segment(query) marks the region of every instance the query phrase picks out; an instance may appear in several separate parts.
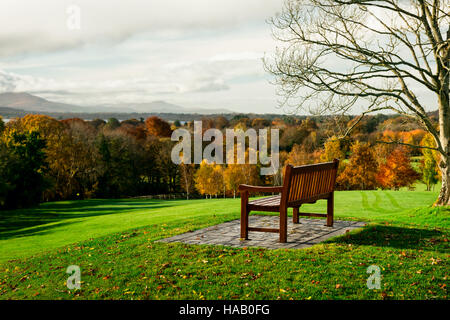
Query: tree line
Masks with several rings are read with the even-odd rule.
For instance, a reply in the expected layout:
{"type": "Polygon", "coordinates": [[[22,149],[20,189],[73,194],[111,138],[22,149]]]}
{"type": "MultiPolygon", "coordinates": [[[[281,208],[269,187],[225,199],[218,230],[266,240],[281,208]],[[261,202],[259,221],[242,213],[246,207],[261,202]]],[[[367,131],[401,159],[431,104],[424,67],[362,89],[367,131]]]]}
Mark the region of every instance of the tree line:
{"type": "MultiPolygon", "coordinates": [[[[187,122],[182,125],[180,121],[168,122],[156,116],[138,120],[132,119],[122,121],[112,118],[107,121],[99,119],[88,121],[77,118],[58,120],[46,115],[27,115],[4,124],[0,119],[0,208],[13,208],[31,206],[43,201],[94,198],[113,198],[160,194],[184,193],[187,198],[203,196],[210,197],[235,197],[240,183],[274,185],[282,183],[282,166],[277,174],[270,176],[260,176],[259,164],[239,164],[222,165],[205,163],[175,165],[171,160],[171,151],[175,143],[170,138],[173,130],[181,126],[193,131],[193,121],[187,122]]],[[[213,116],[202,119],[203,129],[216,128],[220,130],[227,128],[246,129],[276,128],[280,130],[280,164],[299,165],[327,161],[337,158],[342,160],[339,168],[338,189],[347,190],[353,189],[398,188],[412,185],[421,178],[430,189],[439,179],[436,151],[429,149],[418,149],[386,143],[376,143],[382,141],[389,142],[393,139],[433,146],[433,139],[425,132],[403,118],[377,115],[358,122],[351,135],[343,139],[336,139],[336,128],[353,126],[355,117],[339,118],[326,117],[301,119],[287,117],[274,119],[239,117],[228,119],[222,116],[213,116]]]]}

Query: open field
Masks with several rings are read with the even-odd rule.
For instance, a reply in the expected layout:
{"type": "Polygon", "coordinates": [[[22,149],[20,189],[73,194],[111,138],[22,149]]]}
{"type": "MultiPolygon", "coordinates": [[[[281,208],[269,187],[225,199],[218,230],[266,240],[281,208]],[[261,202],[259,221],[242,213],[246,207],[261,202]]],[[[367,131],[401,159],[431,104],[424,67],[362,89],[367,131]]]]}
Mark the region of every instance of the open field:
{"type": "MultiPolygon", "coordinates": [[[[218,223],[228,220],[239,218],[240,208],[240,199],[210,199],[206,200],[176,200],[172,201],[158,200],[103,200],[65,201],[41,204],[38,208],[0,212],[0,263],[10,259],[29,256],[40,252],[57,248],[68,244],[134,228],[155,224],[169,224],[187,219],[201,222],[203,218],[215,216],[214,221],[218,223]]],[[[412,209],[429,205],[435,200],[437,193],[431,192],[385,191],[348,191],[335,193],[336,204],[335,209],[337,218],[358,219],[364,221],[391,221],[412,222],[423,225],[435,226],[437,222],[434,214],[421,214],[412,209]]],[[[326,201],[320,201],[313,205],[306,205],[301,208],[307,211],[326,212],[326,201]]]]}
{"type": "MultiPolygon", "coordinates": [[[[234,299],[424,299],[447,299],[450,209],[429,209],[436,197],[436,192],[408,191],[351,191],[336,193],[336,219],[354,219],[372,222],[368,227],[305,250],[281,250],[245,249],[177,244],[153,243],[157,239],[216,224],[239,217],[239,199],[185,200],[95,200],[46,203],[32,209],[0,212],[0,299],[17,298],[42,299],[234,299]],[[82,290],[68,290],[64,283],[68,276],[65,272],[68,265],[80,265],[82,272],[82,290]],[[382,287],[379,291],[366,288],[367,267],[374,264],[382,269],[382,287]]],[[[303,207],[306,212],[325,211],[325,200],[316,204],[303,207]]]]}

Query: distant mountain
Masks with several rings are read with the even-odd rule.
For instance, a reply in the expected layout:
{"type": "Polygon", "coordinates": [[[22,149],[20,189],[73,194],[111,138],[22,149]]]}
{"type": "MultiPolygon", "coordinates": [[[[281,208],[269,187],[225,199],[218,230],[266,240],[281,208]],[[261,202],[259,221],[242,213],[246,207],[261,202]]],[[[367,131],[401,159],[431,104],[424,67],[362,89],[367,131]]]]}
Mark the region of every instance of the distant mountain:
{"type": "Polygon", "coordinates": [[[185,113],[189,111],[180,106],[162,101],[152,101],[154,102],[142,103],[115,104],[108,104],[100,105],[93,107],[93,109],[108,110],[108,111],[115,110],[113,111],[132,112],[140,112],[163,113],[185,113]]]}
{"type": "Polygon", "coordinates": [[[7,92],[0,94],[0,107],[4,107],[17,109],[29,111],[40,111],[63,112],[87,112],[90,110],[85,107],[50,101],[24,92],[18,93],[7,92]]]}
{"type": "Polygon", "coordinates": [[[8,92],[0,94],[0,107],[10,108],[36,112],[58,112],[87,113],[110,112],[133,113],[133,112],[146,113],[168,113],[185,114],[190,113],[207,114],[234,113],[228,110],[223,109],[186,108],[163,101],[155,101],[146,103],[114,104],[91,106],[81,106],[50,101],[40,97],[23,92],[19,93],[8,92]]]}
{"type": "Polygon", "coordinates": [[[142,103],[116,104],[105,106],[116,110],[123,110],[126,108],[131,109],[135,112],[156,113],[167,113],[184,114],[188,113],[209,114],[232,113],[232,111],[225,109],[217,109],[195,108],[187,108],[183,107],[163,101],[152,101],[154,102],[142,103]]]}

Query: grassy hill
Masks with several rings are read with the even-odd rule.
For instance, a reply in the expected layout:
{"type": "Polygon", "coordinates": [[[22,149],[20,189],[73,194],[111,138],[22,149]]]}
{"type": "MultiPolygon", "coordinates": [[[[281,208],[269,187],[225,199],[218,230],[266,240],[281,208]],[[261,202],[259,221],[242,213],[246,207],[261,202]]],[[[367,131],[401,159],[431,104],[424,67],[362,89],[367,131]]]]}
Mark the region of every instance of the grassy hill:
{"type": "MultiPolygon", "coordinates": [[[[46,203],[32,209],[0,212],[0,298],[69,299],[75,298],[154,299],[330,299],[367,298],[426,299],[447,299],[448,259],[448,240],[450,221],[450,209],[430,209],[437,193],[417,191],[349,191],[336,193],[336,219],[353,219],[372,222],[368,227],[305,250],[285,250],[243,249],[207,246],[154,243],[157,239],[216,224],[239,217],[239,199],[183,200],[95,200],[46,203]],[[65,269],[72,264],[81,266],[82,273],[82,289],[73,291],[65,287],[65,269]],[[383,285],[382,290],[368,290],[366,286],[367,267],[373,264],[382,267],[383,285]]],[[[324,212],[326,201],[302,208],[310,212],[324,212]]]]}

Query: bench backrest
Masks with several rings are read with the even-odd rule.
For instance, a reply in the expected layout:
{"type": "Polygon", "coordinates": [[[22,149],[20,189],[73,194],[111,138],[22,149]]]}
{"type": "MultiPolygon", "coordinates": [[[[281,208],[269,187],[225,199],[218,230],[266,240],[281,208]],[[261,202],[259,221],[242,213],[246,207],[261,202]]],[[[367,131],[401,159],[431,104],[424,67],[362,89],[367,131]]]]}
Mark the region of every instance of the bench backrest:
{"type": "Polygon", "coordinates": [[[313,201],[322,198],[334,191],[339,160],[335,159],[334,161],[330,162],[309,165],[299,166],[295,167],[291,165],[287,165],[285,169],[284,182],[284,187],[287,191],[283,199],[289,204],[293,204],[307,200],[313,201]]]}

